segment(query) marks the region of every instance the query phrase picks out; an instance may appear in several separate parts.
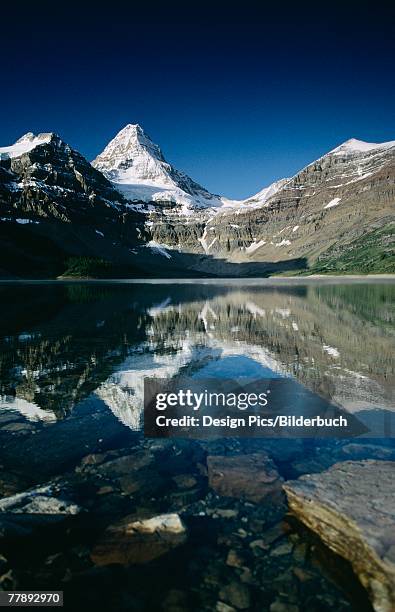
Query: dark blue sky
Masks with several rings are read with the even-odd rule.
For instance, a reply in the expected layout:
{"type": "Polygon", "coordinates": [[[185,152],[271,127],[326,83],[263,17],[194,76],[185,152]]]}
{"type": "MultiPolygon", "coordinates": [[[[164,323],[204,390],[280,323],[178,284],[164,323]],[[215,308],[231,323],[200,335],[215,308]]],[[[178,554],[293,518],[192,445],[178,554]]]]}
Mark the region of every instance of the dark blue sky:
{"type": "Polygon", "coordinates": [[[91,160],[126,123],[139,123],[160,146],[168,160],[212,191],[236,198],[251,195],[275,179],[291,175],[312,160],[351,137],[376,142],[395,139],[394,13],[382,3],[282,3],[278,9],[268,9],[264,2],[234,4],[212,1],[209,9],[202,3],[151,3],[145,11],[123,1],[100,4],[64,2],[60,8],[53,2],[33,3],[21,0],[13,7],[2,7],[0,34],[2,57],[0,79],[1,97],[0,142],[3,147],[27,131],[55,131],[91,160]]]}

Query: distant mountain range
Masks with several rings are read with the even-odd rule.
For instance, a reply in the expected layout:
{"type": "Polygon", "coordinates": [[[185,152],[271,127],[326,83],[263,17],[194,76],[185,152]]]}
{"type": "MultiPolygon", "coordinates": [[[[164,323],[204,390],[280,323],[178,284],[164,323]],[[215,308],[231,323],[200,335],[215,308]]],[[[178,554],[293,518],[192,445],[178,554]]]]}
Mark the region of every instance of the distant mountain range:
{"type": "Polygon", "coordinates": [[[265,276],[275,273],[354,273],[395,272],[394,236],[395,202],[395,141],[377,144],[351,139],[310,164],[292,177],[279,180],[244,201],[232,200],[211,193],[167,162],[158,146],[152,142],[139,125],[129,124],[122,129],[91,164],[53,133],[26,134],[13,145],[0,148],[0,278],[75,276],[265,276]]]}

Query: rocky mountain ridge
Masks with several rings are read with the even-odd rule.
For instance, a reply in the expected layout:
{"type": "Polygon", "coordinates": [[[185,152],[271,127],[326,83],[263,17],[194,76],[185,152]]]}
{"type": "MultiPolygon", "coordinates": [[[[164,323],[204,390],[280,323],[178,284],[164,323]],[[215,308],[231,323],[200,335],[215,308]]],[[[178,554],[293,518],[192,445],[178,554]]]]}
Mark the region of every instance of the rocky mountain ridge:
{"type": "MultiPolygon", "coordinates": [[[[98,259],[103,266],[102,275],[128,276],[133,275],[200,275],[237,276],[264,275],[284,271],[323,271],[390,272],[394,270],[395,141],[381,144],[366,143],[351,139],[305,167],[293,177],[280,180],[243,201],[229,200],[212,194],[167,162],[158,146],[154,144],[139,126],[128,124],[109,144],[92,164],[53,133],[26,134],[13,145],[0,148],[0,238],[3,254],[0,270],[2,276],[26,276],[23,262],[28,261],[31,270],[42,277],[67,272],[70,257],[98,259]]],[[[72,268],[72,273],[97,276],[97,265],[90,271],[77,265],[72,268]]]]}
{"type": "Polygon", "coordinates": [[[125,264],[131,263],[131,250],[140,243],[145,219],[137,212],[128,208],[126,200],[99,171],[93,168],[89,162],[54,133],[35,134],[27,133],[12,146],[0,148],[0,242],[2,246],[2,256],[0,264],[2,275],[28,276],[37,270],[39,275],[51,276],[64,271],[67,259],[73,256],[99,258],[125,264]]]}
{"type": "Polygon", "coordinates": [[[306,266],[324,267],[337,266],[336,260],[353,250],[357,259],[362,257],[367,250],[374,251],[371,271],[376,267],[378,258],[389,272],[393,267],[393,227],[395,204],[395,141],[378,145],[371,144],[351,139],[307,166],[293,177],[279,181],[252,198],[213,210],[207,210],[193,217],[181,218],[173,214],[164,216],[163,211],[151,212],[150,231],[154,240],[171,248],[201,253],[236,263],[249,262],[279,262],[305,259],[306,266]]]}

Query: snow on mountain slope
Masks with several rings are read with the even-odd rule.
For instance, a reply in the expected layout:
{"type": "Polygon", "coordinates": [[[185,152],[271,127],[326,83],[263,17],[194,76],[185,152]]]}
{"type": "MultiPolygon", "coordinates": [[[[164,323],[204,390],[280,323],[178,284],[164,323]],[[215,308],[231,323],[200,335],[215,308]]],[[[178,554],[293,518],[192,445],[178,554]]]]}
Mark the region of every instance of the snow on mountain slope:
{"type": "MultiPolygon", "coordinates": [[[[364,163],[369,164],[371,167],[375,161],[371,158],[377,154],[380,158],[387,153],[389,149],[395,146],[395,141],[391,141],[382,143],[369,143],[352,138],[327,153],[318,160],[312,162],[305,167],[308,168],[324,158],[331,156],[340,156],[344,155],[347,159],[347,163],[351,166],[354,156],[357,162],[351,173],[348,169],[342,176],[349,176],[353,175],[355,179],[365,178],[366,174],[362,170],[364,163]]],[[[242,201],[232,201],[233,206],[259,207],[268,205],[270,199],[284,188],[287,189],[287,184],[290,184],[300,173],[301,171],[291,178],[280,179],[269,186],[263,189],[255,195],[242,201]]]]}
{"type": "Polygon", "coordinates": [[[101,153],[93,160],[92,165],[103,173],[128,200],[150,202],[172,202],[180,206],[183,213],[190,214],[193,210],[209,208],[221,209],[224,213],[227,209],[255,207],[260,207],[285,184],[288,179],[282,179],[265,188],[255,195],[244,200],[234,200],[212,194],[196,183],[189,177],[176,169],[166,161],[159,146],[152,141],[138,124],[128,124],[114,137],[101,153]]]}
{"type": "MultiPolygon", "coordinates": [[[[14,237],[16,253],[19,248],[24,255],[18,255],[18,266],[24,267],[23,262],[26,254],[26,270],[29,265],[35,266],[36,253],[40,253],[39,269],[46,269],[48,259],[40,254],[50,252],[58,259],[60,251],[74,255],[74,241],[79,232],[83,233],[82,253],[86,255],[94,253],[96,246],[91,251],[90,240],[95,246],[99,235],[101,243],[105,235],[111,249],[119,239],[120,225],[128,224],[130,228],[128,235],[128,247],[132,248],[140,241],[136,221],[140,216],[133,211],[125,211],[126,202],[102,173],[98,171],[77,151],[73,149],[53,132],[36,136],[31,133],[26,134],[13,145],[0,148],[0,223],[3,236],[8,234],[7,226],[14,237]],[[43,244],[50,242],[51,247],[44,246],[42,252],[41,241],[34,237],[34,257],[30,259],[30,241],[23,237],[27,235],[34,236],[40,234],[44,237],[43,244]],[[20,231],[11,225],[20,226],[20,231]]],[[[1,268],[5,262],[12,267],[15,257],[12,250],[8,256],[7,246],[3,243],[1,268]]],[[[105,249],[102,243],[98,248],[101,257],[105,249]]]]}
{"type": "Polygon", "coordinates": [[[195,182],[185,174],[177,170],[166,161],[159,147],[149,138],[138,124],[127,124],[110,142],[91,164],[102,172],[123,194],[128,200],[171,202],[181,206],[185,213],[195,208],[217,207],[222,205],[221,199],[217,196],[212,194],[195,182]]]}
{"type": "MultiPolygon", "coordinates": [[[[243,200],[234,200],[212,194],[167,162],[158,146],[150,139],[139,125],[128,124],[123,128],[92,163],[95,168],[101,171],[128,200],[136,202],[135,207],[144,212],[150,212],[150,206],[140,206],[137,201],[164,203],[164,211],[167,215],[170,207],[183,214],[190,215],[195,211],[207,209],[215,209],[209,212],[211,219],[213,214],[241,213],[252,209],[267,208],[273,197],[278,196],[282,191],[295,188],[294,182],[305,169],[299,172],[292,178],[286,178],[276,181],[256,194],[243,200]]],[[[339,172],[332,171],[331,179],[339,179],[339,186],[350,181],[358,181],[366,177],[368,172],[375,171],[381,164],[383,155],[395,145],[395,141],[380,144],[368,143],[354,139],[350,139],[305,168],[308,168],[328,156],[338,157],[343,161],[338,165],[339,172]]]]}
{"type": "Polygon", "coordinates": [[[259,207],[265,205],[271,197],[281,190],[290,179],[289,178],[285,178],[277,181],[266,187],[253,196],[250,197],[242,201],[243,206],[255,207],[259,207]]]}
{"type": "Polygon", "coordinates": [[[334,154],[338,155],[345,154],[363,153],[368,152],[375,150],[385,150],[395,146],[395,141],[391,141],[382,143],[369,143],[356,139],[352,138],[343,143],[331,151],[330,150],[330,154],[334,154]]]}
{"type": "MultiPolygon", "coordinates": [[[[312,176],[317,173],[309,171],[316,168],[325,166],[327,169],[325,173],[325,181],[322,187],[333,190],[346,187],[367,179],[379,172],[389,163],[393,160],[395,152],[395,141],[391,141],[382,143],[369,143],[355,139],[350,139],[340,145],[313,162],[293,177],[292,181],[298,180],[302,187],[303,177],[306,171],[312,176]]],[[[305,184],[306,189],[311,186],[309,182],[305,184]]],[[[286,188],[295,186],[290,182],[286,188]]]]}
{"type": "Polygon", "coordinates": [[[339,187],[365,179],[387,162],[387,156],[395,146],[395,141],[380,143],[369,143],[352,138],[312,162],[292,177],[278,180],[254,195],[242,201],[232,200],[226,201],[223,197],[224,206],[234,209],[239,207],[240,211],[269,206],[272,197],[278,195],[284,190],[294,189],[295,187],[304,188],[309,185],[303,183],[300,179],[300,175],[323,160],[334,157],[344,157],[344,161],[338,164],[338,171],[333,171],[327,175],[325,188],[332,188],[339,187]],[[337,178],[346,181],[335,185],[333,183],[337,178]]]}
{"type": "Polygon", "coordinates": [[[385,164],[387,152],[395,146],[395,141],[391,141],[382,143],[369,143],[352,138],[322,156],[319,160],[315,160],[306,166],[303,170],[298,172],[294,177],[281,179],[264,188],[256,194],[243,200],[233,200],[222,197],[223,206],[219,212],[224,213],[230,212],[234,213],[236,208],[240,212],[247,211],[256,208],[267,207],[270,203],[272,197],[288,187],[294,187],[292,183],[298,176],[302,172],[328,156],[344,156],[347,161],[339,166],[343,168],[341,173],[336,173],[338,178],[347,179],[351,182],[355,182],[363,179],[368,176],[368,171],[372,172],[377,170],[382,161],[385,164]]]}
{"type": "Polygon", "coordinates": [[[0,147],[0,156],[3,156],[11,158],[15,158],[21,156],[21,155],[30,151],[39,145],[45,144],[50,142],[53,135],[52,133],[41,133],[35,136],[32,132],[28,132],[19,139],[14,144],[7,147],[0,147]]]}
{"type": "MultiPolygon", "coordinates": [[[[190,217],[186,223],[154,217],[147,230],[150,239],[180,252],[203,253],[218,261],[243,262],[282,262],[287,261],[311,265],[337,243],[341,252],[346,252],[349,244],[370,232],[375,228],[385,227],[394,217],[393,178],[395,155],[395,143],[390,142],[377,145],[350,140],[313,161],[290,178],[277,181],[254,196],[241,201],[222,199],[223,206],[190,217]]],[[[372,237],[378,251],[391,254],[383,239],[372,237]]]]}
{"type": "MultiPolygon", "coordinates": [[[[222,198],[224,205],[223,212],[226,212],[226,208],[233,209],[238,208],[242,211],[269,205],[272,197],[279,194],[284,189],[295,188],[294,183],[296,179],[300,183],[299,177],[301,173],[313,166],[322,160],[333,156],[345,158],[344,162],[338,164],[340,172],[333,172],[330,177],[331,181],[335,178],[347,179],[350,183],[362,180],[375,171],[377,171],[382,164],[386,163],[388,154],[395,145],[395,141],[391,141],[382,143],[369,143],[352,138],[325,154],[317,160],[313,161],[291,178],[286,178],[276,181],[256,194],[244,200],[229,200],[222,198]]],[[[331,187],[342,186],[348,182],[334,186],[332,185],[326,185],[326,187],[331,187]]],[[[302,184],[298,185],[303,188],[302,184]]]]}

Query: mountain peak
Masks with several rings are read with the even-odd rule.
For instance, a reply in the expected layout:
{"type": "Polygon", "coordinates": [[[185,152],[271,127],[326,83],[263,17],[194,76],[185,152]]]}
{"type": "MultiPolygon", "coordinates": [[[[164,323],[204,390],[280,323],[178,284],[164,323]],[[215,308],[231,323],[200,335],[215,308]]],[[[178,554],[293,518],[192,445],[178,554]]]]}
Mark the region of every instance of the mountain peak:
{"type": "Polygon", "coordinates": [[[130,138],[134,138],[138,139],[145,138],[148,140],[150,140],[144,131],[144,129],[138,124],[127,124],[116,134],[115,139],[130,138]]]}
{"type": "Polygon", "coordinates": [[[51,132],[45,133],[40,133],[36,135],[32,132],[28,132],[18,139],[15,144],[25,143],[30,142],[48,142],[52,139],[51,138],[55,136],[55,133],[51,132]]]}
{"type": "Polygon", "coordinates": [[[156,146],[144,130],[139,124],[127,124],[119,131],[109,144],[112,142],[132,142],[136,141],[143,145],[156,146]]]}
{"type": "Polygon", "coordinates": [[[10,158],[15,158],[27,153],[39,145],[48,144],[55,138],[60,142],[60,138],[55,134],[51,132],[47,133],[40,133],[36,135],[32,132],[28,132],[18,139],[14,144],[7,147],[0,147],[0,155],[4,155],[10,158]]]}
{"type": "Polygon", "coordinates": [[[351,138],[346,141],[331,151],[329,153],[338,155],[340,154],[344,154],[363,153],[372,151],[376,149],[384,150],[395,146],[395,141],[391,141],[382,143],[369,143],[355,138],[351,138]]]}
{"type": "Polygon", "coordinates": [[[211,194],[183,173],[175,169],[164,157],[159,146],[154,143],[139,124],[127,124],[116,135],[99,155],[93,160],[92,165],[101,172],[118,187],[128,199],[148,201],[171,201],[186,207],[195,207],[218,206],[220,202],[219,198],[211,194]]]}
{"type": "Polygon", "coordinates": [[[157,162],[165,162],[160,149],[146,134],[143,129],[139,124],[126,124],[108,144],[105,148],[102,153],[98,155],[92,163],[92,165],[101,171],[108,174],[120,171],[124,171],[133,167],[137,169],[139,160],[145,168],[157,162]]]}
{"type": "Polygon", "coordinates": [[[141,132],[145,133],[144,132],[143,128],[139,125],[141,124],[131,124],[129,123],[121,129],[119,133],[124,132],[137,132],[135,133],[141,132]]]}

